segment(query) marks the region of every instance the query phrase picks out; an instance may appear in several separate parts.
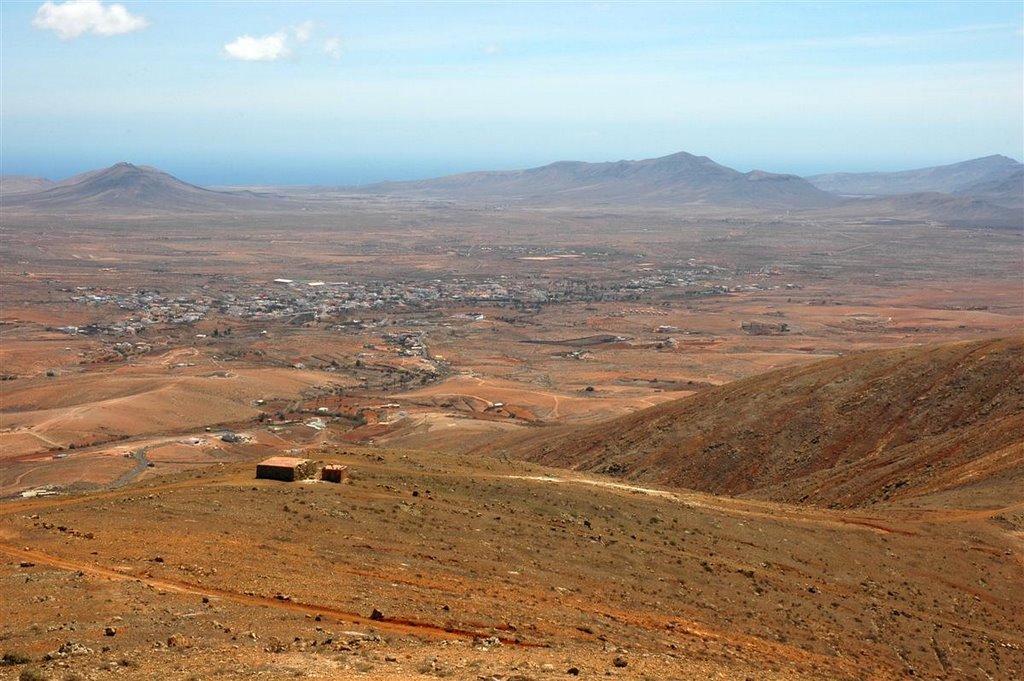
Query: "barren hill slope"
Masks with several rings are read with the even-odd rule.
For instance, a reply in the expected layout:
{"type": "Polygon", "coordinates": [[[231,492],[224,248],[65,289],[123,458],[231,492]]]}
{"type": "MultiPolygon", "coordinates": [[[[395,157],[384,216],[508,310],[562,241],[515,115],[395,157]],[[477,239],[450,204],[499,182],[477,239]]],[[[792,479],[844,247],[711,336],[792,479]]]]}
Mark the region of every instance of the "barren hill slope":
{"type": "Polygon", "coordinates": [[[247,192],[237,193],[215,192],[184,182],[173,176],[155,168],[122,162],[108,168],[78,175],[41,191],[15,194],[5,198],[5,208],[25,208],[44,212],[49,210],[66,211],[164,212],[216,212],[228,210],[261,208],[273,202],[247,192]]]}
{"type": "Polygon", "coordinates": [[[869,195],[888,195],[937,192],[944,193],[961,192],[975,185],[1000,182],[1019,173],[1022,166],[1020,162],[1002,155],[993,155],[947,165],[894,172],[834,173],[811,176],[806,179],[815,186],[826,191],[838,194],[869,195]]]}
{"type": "Polygon", "coordinates": [[[971,184],[957,191],[960,194],[982,197],[991,202],[1016,210],[1019,214],[1024,203],[1024,167],[1019,167],[1007,175],[989,178],[971,184]]]}
{"type": "Polygon", "coordinates": [[[618,475],[632,480],[673,485],[717,493],[848,507],[974,486],[977,503],[1020,491],[1024,476],[1024,340],[1002,339],[859,354],[753,377],[587,428],[539,435],[505,449],[509,455],[543,464],[618,475]]]}
{"type": "MultiPolygon", "coordinates": [[[[884,507],[852,512],[635,488],[516,462],[502,463],[459,455],[374,448],[354,451],[312,451],[308,454],[351,467],[348,485],[254,480],[252,462],[160,475],[112,491],[0,503],[0,591],[4,596],[4,617],[0,618],[0,678],[181,679],[321,678],[432,679],[757,679],[765,681],[945,678],[1017,679],[1024,668],[1019,540],[992,511],[970,514],[884,507]]],[[[1020,519],[1021,508],[997,512],[1020,519]]]]}

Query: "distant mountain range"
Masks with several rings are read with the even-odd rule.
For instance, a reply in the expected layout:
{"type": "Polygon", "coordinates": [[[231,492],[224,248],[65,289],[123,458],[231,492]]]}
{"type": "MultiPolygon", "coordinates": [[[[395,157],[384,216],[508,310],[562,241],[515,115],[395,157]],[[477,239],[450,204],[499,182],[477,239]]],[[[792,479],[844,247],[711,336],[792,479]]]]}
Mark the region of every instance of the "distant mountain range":
{"type": "Polygon", "coordinates": [[[1024,226],[1024,182],[1020,163],[1003,156],[992,156],[947,166],[895,173],[837,174],[807,178],[757,171],[742,173],[702,156],[682,152],[648,160],[593,163],[564,161],[525,170],[475,172],[410,182],[386,182],[350,188],[354,192],[425,198],[503,202],[531,205],[621,205],[665,207],[789,210],[804,210],[838,216],[925,220],[968,225],[1017,228],[1024,226]],[[888,191],[873,191],[886,186],[888,191]]]}
{"type": "Polygon", "coordinates": [[[719,164],[706,157],[681,152],[667,156],[647,160],[597,163],[563,161],[525,170],[474,172],[412,182],[387,182],[357,187],[363,192],[486,200],[505,200],[529,203],[678,205],[683,204],[703,204],[719,206],[785,207],[792,208],[823,207],[836,203],[836,198],[797,176],[756,171],[743,173],[719,164]]]}
{"type": "Polygon", "coordinates": [[[847,198],[837,209],[836,214],[851,216],[866,212],[881,215],[886,213],[906,219],[932,220],[951,223],[1022,229],[1024,225],[1024,164],[1002,155],[994,155],[949,165],[888,173],[841,173],[811,176],[806,179],[818,187],[847,198]]]}
{"type": "Polygon", "coordinates": [[[155,168],[122,162],[105,169],[84,173],[58,183],[50,183],[40,178],[5,177],[3,185],[3,208],[22,208],[41,211],[140,213],[216,212],[255,209],[265,206],[267,200],[249,192],[217,192],[189,184],[155,168]],[[36,190],[9,191],[8,187],[30,187],[34,185],[41,187],[36,190]]]}
{"type": "Polygon", "coordinates": [[[827,192],[842,195],[873,196],[924,193],[999,194],[1014,192],[1019,196],[1024,190],[1024,164],[1000,154],[948,165],[893,172],[835,173],[810,176],[806,178],[810,183],[827,192]]]}
{"type": "Polygon", "coordinates": [[[745,174],[703,157],[682,152],[654,159],[597,163],[564,161],[524,170],[474,172],[416,181],[379,183],[355,187],[308,189],[264,188],[257,192],[241,190],[215,191],[189,184],[155,168],[123,163],[54,183],[43,178],[7,176],[0,179],[0,196],[4,209],[49,214],[102,213],[132,215],[287,210],[315,202],[319,209],[339,211],[341,204],[330,205],[343,195],[381,195],[423,199],[576,207],[601,206],[684,208],[695,213],[724,209],[732,211],[801,211],[823,216],[926,220],[946,223],[1021,229],[1024,223],[1024,166],[1004,156],[992,156],[952,165],[893,173],[829,174],[806,178],[754,170],[745,174]]]}

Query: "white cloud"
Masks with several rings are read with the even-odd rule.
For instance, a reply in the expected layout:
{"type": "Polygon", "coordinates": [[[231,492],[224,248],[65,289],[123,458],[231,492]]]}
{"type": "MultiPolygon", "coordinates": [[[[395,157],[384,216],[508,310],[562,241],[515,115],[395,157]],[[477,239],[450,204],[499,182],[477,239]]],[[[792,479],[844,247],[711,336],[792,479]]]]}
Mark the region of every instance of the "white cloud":
{"type": "Polygon", "coordinates": [[[341,39],[336,37],[330,37],[325,39],[322,48],[324,54],[333,59],[340,59],[343,53],[343,45],[341,39]]]}
{"type": "MultiPolygon", "coordinates": [[[[306,21],[281,29],[275,33],[260,37],[243,35],[224,45],[224,54],[230,58],[245,61],[259,61],[270,62],[292,57],[298,58],[302,51],[301,46],[307,43],[321,31],[320,27],[315,21],[306,21]]],[[[343,51],[341,39],[334,37],[326,37],[323,42],[321,50],[324,55],[334,59],[341,58],[343,51]]]]}
{"type": "Polygon", "coordinates": [[[499,54],[501,50],[500,46],[494,44],[490,44],[483,47],[482,51],[485,55],[492,56],[499,54]]]}
{"type": "Polygon", "coordinates": [[[315,22],[307,20],[291,28],[293,34],[296,41],[301,44],[307,42],[312,36],[317,27],[315,22]]]}
{"type": "Polygon", "coordinates": [[[70,0],[59,4],[48,0],[38,8],[32,23],[38,29],[55,31],[61,39],[72,39],[87,33],[105,37],[128,33],[146,28],[151,23],[143,17],[130,14],[124,6],[116,3],[105,6],[98,0],[70,0]]]}
{"type": "Polygon", "coordinates": [[[224,52],[229,58],[245,61],[274,61],[288,57],[290,53],[290,48],[288,44],[288,36],[284,33],[276,33],[261,37],[255,37],[248,35],[243,35],[224,45],[224,52]]]}

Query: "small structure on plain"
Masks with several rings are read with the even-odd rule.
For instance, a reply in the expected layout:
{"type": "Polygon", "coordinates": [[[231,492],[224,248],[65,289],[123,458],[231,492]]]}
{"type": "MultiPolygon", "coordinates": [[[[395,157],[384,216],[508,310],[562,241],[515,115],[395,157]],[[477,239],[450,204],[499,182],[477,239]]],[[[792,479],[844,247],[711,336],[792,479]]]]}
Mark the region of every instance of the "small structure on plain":
{"type": "Polygon", "coordinates": [[[348,466],[335,464],[331,464],[329,465],[325,465],[321,471],[321,480],[336,483],[342,483],[346,481],[348,477],[348,466]]]}
{"type": "Polygon", "coordinates": [[[257,464],[256,471],[256,479],[268,479],[284,481],[292,481],[306,479],[314,477],[316,472],[316,463],[310,460],[291,457],[278,456],[269,458],[257,464]]]}

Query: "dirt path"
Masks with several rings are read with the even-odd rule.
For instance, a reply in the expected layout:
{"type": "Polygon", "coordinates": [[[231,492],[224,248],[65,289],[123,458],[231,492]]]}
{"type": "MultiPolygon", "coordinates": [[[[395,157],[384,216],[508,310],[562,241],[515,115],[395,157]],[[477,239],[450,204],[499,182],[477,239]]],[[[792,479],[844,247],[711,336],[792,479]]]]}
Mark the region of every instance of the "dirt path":
{"type": "MultiPolygon", "coordinates": [[[[837,528],[866,530],[884,534],[899,534],[907,536],[914,536],[912,532],[891,528],[874,519],[860,517],[854,518],[846,518],[835,516],[829,518],[813,517],[808,514],[801,513],[796,509],[779,504],[720,498],[714,498],[715,502],[709,502],[713,497],[700,495],[695,493],[676,492],[607,481],[578,478],[560,478],[548,476],[499,476],[510,479],[531,480],[539,482],[562,484],[580,484],[658,497],[689,506],[721,513],[766,519],[837,528]]],[[[815,509],[816,515],[820,515],[820,509],[815,509]]]]}
{"type": "MultiPolygon", "coordinates": [[[[359,625],[405,634],[443,638],[459,638],[470,639],[492,637],[493,633],[467,630],[408,619],[390,618],[375,619],[352,612],[320,605],[302,603],[287,599],[246,594],[174,580],[153,577],[147,574],[126,574],[88,562],[66,559],[40,551],[26,548],[21,549],[0,542],[0,552],[16,559],[83,573],[96,577],[113,581],[139,582],[162,591],[220,599],[243,605],[273,608],[279,610],[331,617],[359,625]]],[[[547,647],[547,644],[530,643],[514,638],[498,637],[503,643],[523,647],[547,647]]]]}
{"type": "Polygon", "coordinates": [[[27,429],[18,429],[24,432],[26,432],[51,447],[58,448],[62,448],[63,444],[55,441],[44,434],[31,430],[34,426],[27,429]]]}
{"type": "Polygon", "coordinates": [[[12,484],[14,486],[19,485],[23,479],[27,476],[43,467],[44,466],[36,466],[25,471],[16,477],[12,484]]]}

